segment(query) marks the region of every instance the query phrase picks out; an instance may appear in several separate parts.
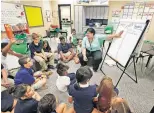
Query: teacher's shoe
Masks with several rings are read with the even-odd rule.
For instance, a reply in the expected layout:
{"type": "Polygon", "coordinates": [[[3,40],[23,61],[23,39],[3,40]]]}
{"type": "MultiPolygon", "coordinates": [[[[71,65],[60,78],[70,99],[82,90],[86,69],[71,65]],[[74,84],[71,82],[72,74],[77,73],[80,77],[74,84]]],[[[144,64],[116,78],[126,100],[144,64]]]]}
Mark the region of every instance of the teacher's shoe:
{"type": "Polygon", "coordinates": [[[97,69],[93,69],[94,72],[97,72],[97,69]]]}

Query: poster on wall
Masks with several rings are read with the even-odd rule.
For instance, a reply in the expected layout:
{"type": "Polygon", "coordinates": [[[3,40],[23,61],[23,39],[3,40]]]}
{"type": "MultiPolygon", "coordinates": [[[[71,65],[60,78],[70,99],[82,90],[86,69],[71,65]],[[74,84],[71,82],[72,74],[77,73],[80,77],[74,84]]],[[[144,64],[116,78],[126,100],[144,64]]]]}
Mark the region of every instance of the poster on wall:
{"type": "Polygon", "coordinates": [[[141,2],[131,2],[133,3],[126,4],[124,5],[122,9],[123,9],[123,11],[122,18],[125,19],[150,19],[150,21],[153,17],[154,13],[154,3],[152,4],[153,3],[141,2]]]}
{"type": "Polygon", "coordinates": [[[48,10],[46,10],[46,16],[49,17],[50,15],[50,11],[48,10]]]}
{"type": "Polygon", "coordinates": [[[5,31],[5,29],[4,24],[8,24],[12,26],[13,25],[19,24],[20,23],[24,24],[27,23],[26,20],[26,18],[24,10],[23,5],[10,3],[1,2],[2,6],[1,4],[1,30],[4,31],[5,31]]]}
{"type": "Polygon", "coordinates": [[[49,17],[47,17],[47,22],[51,22],[51,18],[49,17]]]}
{"type": "Polygon", "coordinates": [[[121,16],[121,10],[115,9],[116,10],[112,10],[112,17],[111,21],[114,27],[114,30],[116,30],[118,26],[121,16]]]}

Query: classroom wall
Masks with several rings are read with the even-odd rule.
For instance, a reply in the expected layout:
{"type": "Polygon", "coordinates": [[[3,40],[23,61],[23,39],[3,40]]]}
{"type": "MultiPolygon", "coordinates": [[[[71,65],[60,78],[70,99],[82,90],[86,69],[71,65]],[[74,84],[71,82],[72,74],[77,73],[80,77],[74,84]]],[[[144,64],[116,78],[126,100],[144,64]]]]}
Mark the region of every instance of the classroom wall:
{"type": "Polygon", "coordinates": [[[55,25],[59,25],[59,21],[58,12],[58,2],[56,1],[51,1],[51,5],[52,13],[52,24],[55,25]]]}
{"type": "Polygon", "coordinates": [[[59,17],[57,16],[56,18],[55,16],[58,15],[58,4],[71,4],[71,20],[73,20],[72,28],[74,28],[74,5],[76,1],[77,0],[55,0],[57,1],[53,0],[51,2],[51,5],[54,16],[53,18],[53,23],[59,25],[59,17]]]}
{"type": "MultiPolygon", "coordinates": [[[[46,36],[46,31],[45,30],[49,29],[49,27],[51,24],[51,22],[48,22],[47,23],[46,12],[45,10],[50,10],[51,13],[52,14],[51,3],[50,0],[40,0],[36,1],[32,0],[34,1],[30,0],[16,0],[18,1],[14,0],[15,1],[11,0],[3,0],[3,1],[11,3],[19,3],[25,5],[37,6],[42,7],[43,18],[44,22],[44,26],[42,27],[33,27],[29,29],[31,34],[32,33],[34,33],[32,32],[38,33],[43,36],[46,36]]],[[[52,16],[51,14],[51,21],[52,21],[52,16]]]]}
{"type": "MultiPolygon", "coordinates": [[[[124,0],[126,1],[122,0],[109,0],[109,23],[111,21],[112,17],[112,10],[120,10],[121,8],[121,6],[126,5],[124,4],[129,3],[133,1],[131,0],[124,0]]],[[[148,26],[148,30],[145,35],[145,38],[148,40],[154,41],[154,31],[153,33],[154,29],[154,15],[153,18],[151,22],[149,28],[148,26]]],[[[154,3],[154,0],[147,0],[149,4],[150,3],[154,3]]]]}

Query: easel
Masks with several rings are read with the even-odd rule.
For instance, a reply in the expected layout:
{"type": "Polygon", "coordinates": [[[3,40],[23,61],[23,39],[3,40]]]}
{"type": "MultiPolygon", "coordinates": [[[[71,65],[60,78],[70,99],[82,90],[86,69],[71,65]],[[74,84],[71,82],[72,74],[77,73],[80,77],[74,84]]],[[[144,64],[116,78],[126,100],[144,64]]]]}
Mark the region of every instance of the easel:
{"type": "Polygon", "coordinates": [[[110,56],[108,54],[108,52],[112,42],[108,44],[110,45],[108,47],[106,53],[103,60],[102,59],[102,63],[100,69],[103,74],[106,75],[103,71],[102,68],[103,65],[106,57],[108,55],[111,59],[116,62],[117,67],[122,71],[122,73],[118,81],[115,86],[116,87],[117,87],[120,81],[124,74],[125,74],[130,78],[136,83],[138,82],[137,79],[136,67],[136,63],[135,56],[136,58],[135,51],[144,33],[145,32],[148,25],[150,21],[148,20],[147,19],[146,24],[143,30],[143,31],[140,36],[138,42],[137,40],[137,44],[136,44],[134,49],[125,66],[122,65],[116,60],[110,56]],[[130,62],[133,58],[134,69],[135,73],[135,79],[131,77],[127,72],[126,74],[126,70],[129,66],[130,62]],[[119,65],[123,68],[121,68],[117,65],[119,65]]]}

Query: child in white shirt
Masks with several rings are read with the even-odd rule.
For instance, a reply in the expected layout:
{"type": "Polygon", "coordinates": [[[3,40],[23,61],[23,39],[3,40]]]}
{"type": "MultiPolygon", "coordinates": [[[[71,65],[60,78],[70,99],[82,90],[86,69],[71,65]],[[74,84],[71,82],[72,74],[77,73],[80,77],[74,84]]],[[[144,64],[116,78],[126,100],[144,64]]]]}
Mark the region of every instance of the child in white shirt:
{"type": "Polygon", "coordinates": [[[76,54],[76,56],[74,57],[74,61],[77,65],[79,62],[78,53],[79,55],[82,51],[82,40],[79,40],[78,43],[76,54]]]}
{"type": "Polygon", "coordinates": [[[69,86],[75,83],[76,83],[76,77],[75,73],[69,73],[66,71],[70,68],[68,66],[61,63],[57,64],[56,68],[57,66],[58,79],[56,81],[56,85],[59,91],[66,92],[67,90],[68,88],[69,90],[69,86]]]}

